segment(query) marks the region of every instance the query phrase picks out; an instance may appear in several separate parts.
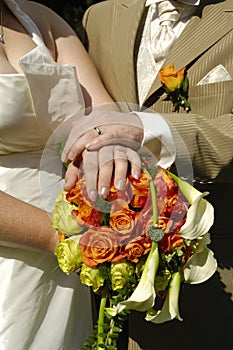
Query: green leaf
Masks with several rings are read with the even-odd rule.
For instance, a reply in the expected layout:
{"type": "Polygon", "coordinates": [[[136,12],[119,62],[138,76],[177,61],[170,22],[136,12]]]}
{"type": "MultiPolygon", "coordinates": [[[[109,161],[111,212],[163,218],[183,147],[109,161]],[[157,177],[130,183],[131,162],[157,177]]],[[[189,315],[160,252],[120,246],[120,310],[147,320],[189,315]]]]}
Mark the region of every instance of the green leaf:
{"type": "Polygon", "coordinates": [[[119,334],[117,333],[112,333],[107,336],[112,339],[117,339],[119,336],[119,334]]]}
{"type": "Polygon", "coordinates": [[[106,334],[102,332],[97,334],[99,335],[98,336],[102,338],[105,338],[106,336],[106,334]]]}
{"type": "Polygon", "coordinates": [[[115,326],[112,328],[113,332],[122,332],[122,329],[119,327],[115,326]]]}
{"type": "Polygon", "coordinates": [[[91,345],[93,345],[95,343],[96,339],[95,337],[90,337],[87,339],[87,343],[91,345]]]}
{"type": "Polygon", "coordinates": [[[186,95],[186,97],[188,92],[189,86],[189,82],[187,74],[186,73],[182,83],[182,88],[184,92],[186,95]]]}

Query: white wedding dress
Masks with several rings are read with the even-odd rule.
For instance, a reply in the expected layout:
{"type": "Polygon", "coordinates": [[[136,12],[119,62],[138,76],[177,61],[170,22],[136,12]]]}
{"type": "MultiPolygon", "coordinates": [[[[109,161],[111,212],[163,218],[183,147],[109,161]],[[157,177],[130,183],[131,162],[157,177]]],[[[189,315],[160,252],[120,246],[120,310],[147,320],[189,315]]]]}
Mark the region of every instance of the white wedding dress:
{"type": "MultiPolygon", "coordinates": [[[[49,174],[57,170],[52,166],[46,168],[46,164],[57,164],[60,155],[56,153],[55,159],[49,159],[50,153],[45,153],[41,168],[40,163],[44,148],[50,136],[55,135],[54,130],[59,130],[59,125],[67,118],[84,109],[83,99],[74,67],[68,66],[57,66],[46,47],[36,26],[26,14],[22,12],[15,1],[4,0],[6,4],[25,28],[36,45],[34,49],[20,59],[20,65],[24,74],[0,74],[0,189],[20,199],[42,208],[46,205],[46,209],[51,210],[51,205],[60,185],[60,163],[58,166],[58,174],[49,174]],[[45,194],[49,192],[52,196],[49,201],[45,194]]],[[[22,249],[0,246],[0,350],[78,350],[92,330],[91,306],[89,289],[80,283],[78,276],[74,274],[67,276],[58,268],[56,258],[51,254],[35,252],[22,249]]],[[[57,143],[61,140],[55,137],[57,143]]],[[[53,151],[57,150],[57,144],[53,151]]],[[[14,207],[11,214],[14,215],[14,207]]],[[[62,132],[60,138],[64,137],[62,132]]]]}

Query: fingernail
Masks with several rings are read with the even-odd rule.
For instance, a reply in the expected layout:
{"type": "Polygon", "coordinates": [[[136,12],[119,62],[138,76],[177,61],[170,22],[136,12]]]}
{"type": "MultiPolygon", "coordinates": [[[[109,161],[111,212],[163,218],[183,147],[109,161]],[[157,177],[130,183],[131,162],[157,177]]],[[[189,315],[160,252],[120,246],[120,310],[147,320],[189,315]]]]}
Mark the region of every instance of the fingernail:
{"type": "Polygon", "coordinates": [[[133,174],[133,176],[135,179],[139,179],[141,174],[141,172],[137,170],[137,172],[136,170],[133,174]]]}
{"type": "Polygon", "coordinates": [[[107,187],[102,187],[101,190],[101,197],[102,195],[105,199],[108,195],[109,193],[109,188],[107,187]]]}
{"type": "Polygon", "coordinates": [[[124,186],[125,188],[126,180],[124,179],[120,179],[122,180],[119,180],[115,187],[116,187],[117,190],[123,190],[124,186]]]}
{"type": "Polygon", "coordinates": [[[97,192],[93,190],[93,191],[90,192],[90,197],[92,201],[95,201],[97,197],[97,192]]]}

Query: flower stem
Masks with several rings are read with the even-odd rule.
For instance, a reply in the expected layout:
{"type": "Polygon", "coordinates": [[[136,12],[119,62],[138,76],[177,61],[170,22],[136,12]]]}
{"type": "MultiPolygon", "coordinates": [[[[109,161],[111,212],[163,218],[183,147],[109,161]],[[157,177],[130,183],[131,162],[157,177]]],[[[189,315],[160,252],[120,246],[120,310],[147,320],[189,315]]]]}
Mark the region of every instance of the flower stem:
{"type": "Polygon", "coordinates": [[[104,344],[104,340],[102,334],[103,336],[104,330],[103,326],[104,324],[104,312],[106,305],[107,298],[107,294],[105,293],[104,293],[101,298],[100,306],[99,310],[98,325],[98,331],[97,348],[98,350],[104,348],[99,347],[100,344],[104,344]]]}
{"type": "MultiPolygon", "coordinates": [[[[112,319],[111,318],[110,325],[110,330],[108,335],[111,335],[113,332],[113,328],[115,324],[114,320],[112,319]]],[[[108,336],[107,343],[107,345],[112,345],[112,341],[111,337],[108,336]]]]}
{"type": "MultiPolygon", "coordinates": [[[[150,175],[146,168],[143,168],[143,170],[147,175],[149,178],[149,183],[151,195],[152,204],[153,220],[153,225],[157,224],[158,218],[158,212],[156,190],[155,185],[153,179],[150,175]]],[[[158,252],[158,245],[156,242],[152,242],[152,246],[149,254],[146,261],[144,270],[146,268],[147,268],[150,258],[156,249],[158,252]]],[[[157,272],[157,267],[156,270],[157,272]]]]}
{"type": "Polygon", "coordinates": [[[151,195],[152,204],[153,216],[153,224],[154,226],[157,222],[158,218],[158,212],[156,196],[156,191],[154,183],[152,178],[147,169],[143,167],[143,170],[146,174],[149,179],[149,183],[151,195]]]}
{"type": "Polygon", "coordinates": [[[153,224],[154,226],[157,222],[158,218],[158,211],[156,197],[156,190],[154,185],[153,180],[150,180],[150,184],[151,196],[152,202],[153,218],[153,224]]]}

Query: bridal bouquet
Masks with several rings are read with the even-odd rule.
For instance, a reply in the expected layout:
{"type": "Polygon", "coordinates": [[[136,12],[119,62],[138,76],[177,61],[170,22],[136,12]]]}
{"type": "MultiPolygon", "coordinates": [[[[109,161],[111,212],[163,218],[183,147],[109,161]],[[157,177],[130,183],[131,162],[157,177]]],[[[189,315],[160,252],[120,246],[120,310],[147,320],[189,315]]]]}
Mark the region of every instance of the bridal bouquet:
{"type": "Polygon", "coordinates": [[[96,202],[91,202],[88,198],[85,187],[85,177],[81,178],[70,192],[61,192],[56,201],[53,213],[53,226],[58,230],[61,240],[55,251],[60,268],[67,274],[76,272],[79,276],[82,283],[91,287],[94,292],[100,296],[98,323],[82,349],[105,349],[112,350],[117,349],[117,340],[131,309],[145,312],[145,319],[156,324],[165,322],[175,318],[182,320],[179,311],[179,291],[182,283],[200,283],[211,277],[215,271],[217,264],[212,252],[206,247],[210,242],[209,229],[212,225],[214,216],[211,204],[204,198],[207,193],[201,193],[187,183],[170,172],[158,167],[149,168],[144,164],[141,177],[137,180],[128,175],[126,189],[119,192],[112,185],[108,199],[97,198],[96,202]]]}

